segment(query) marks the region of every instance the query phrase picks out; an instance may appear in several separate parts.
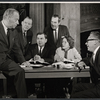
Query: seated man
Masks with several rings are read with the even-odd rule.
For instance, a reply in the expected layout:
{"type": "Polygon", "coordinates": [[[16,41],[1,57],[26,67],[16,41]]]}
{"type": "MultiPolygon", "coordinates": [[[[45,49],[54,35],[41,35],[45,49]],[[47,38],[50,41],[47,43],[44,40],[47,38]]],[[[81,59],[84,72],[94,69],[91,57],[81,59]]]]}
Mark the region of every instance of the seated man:
{"type": "Polygon", "coordinates": [[[25,58],[27,59],[25,60],[30,60],[31,58],[35,61],[39,61],[44,62],[53,63],[53,60],[54,54],[53,50],[51,50],[50,46],[49,46],[46,44],[47,40],[47,36],[43,33],[37,33],[36,38],[37,36],[37,43],[36,44],[32,44],[29,48],[29,50],[25,58]]]}
{"type": "MultiPolygon", "coordinates": [[[[36,44],[31,44],[28,51],[27,55],[25,56],[26,60],[30,60],[42,62],[47,62],[51,64],[52,62],[53,64],[54,53],[50,46],[49,46],[46,44],[47,40],[47,36],[43,33],[37,33],[36,37],[38,38],[36,38],[37,42],[36,44]]],[[[39,79],[40,80],[36,79],[35,78],[35,82],[37,82],[41,83],[43,81],[39,79]]],[[[39,93],[38,96],[39,98],[39,93]]],[[[33,83],[34,85],[34,82],[33,83]]],[[[34,91],[34,88],[33,89],[34,91]]]]}
{"type": "Polygon", "coordinates": [[[78,68],[79,66],[81,70],[82,69],[87,65],[90,66],[90,75],[92,83],[80,83],[75,85],[77,86],[74,86],[72,93],[71,98],[100,98],[100,32],[96,31],[92,31],[89,36],[86,42],[86,43],[88,50],[89,51],[93,52],[93,54],[91,58],[86,58],[82,60],[82,61],[78,63],[78,68]]]}

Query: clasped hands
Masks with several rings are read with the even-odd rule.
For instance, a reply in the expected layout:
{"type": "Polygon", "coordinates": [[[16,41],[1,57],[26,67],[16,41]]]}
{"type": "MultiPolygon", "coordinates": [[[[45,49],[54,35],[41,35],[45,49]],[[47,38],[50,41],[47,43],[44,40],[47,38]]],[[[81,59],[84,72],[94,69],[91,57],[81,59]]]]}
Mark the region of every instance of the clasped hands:
{"type": "Polygon", "coordinates": [[[38,55],[35,55],[33,60],[36,61],[42,62],[43,64],[44,61],[45,60],[38,55]]]}
{"type": "Polygon", "coordinates": [[[21,64],[27,67],[29,67],[33,64],[29,63],[33,61],[35,62],[38,61],[43,63],[44,62],[44,58],[43,60],[39,55],[35,55],[33,59],[32,57],[29,61],[22,62],[24,63],[21,64]]]}

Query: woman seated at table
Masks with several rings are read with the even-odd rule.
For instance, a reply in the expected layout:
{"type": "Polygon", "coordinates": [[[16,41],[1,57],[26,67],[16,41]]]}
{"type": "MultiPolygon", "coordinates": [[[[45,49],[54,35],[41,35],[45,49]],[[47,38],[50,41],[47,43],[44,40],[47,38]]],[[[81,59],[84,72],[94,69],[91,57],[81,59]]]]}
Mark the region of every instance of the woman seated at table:
{"type": "Polygon", "coordinates": [[[68,61],[69,60],[74,62],[75,63],[79,62],[82,58],[81,57],[81,56],[78,52],[74,46],[74,39],[73,38],[69,36],[70,37],[62,36],[61,38],[62,40],[61,47],[60,47],[56,49],[56,53],[54,57],[55,62],[58,61],[56,62],[61,61],[68,61]]]}
{"type": "MultiPolygon", "coordinates": [[[[56,53],[54,57],[55,62],[64,61],[71,61],[75,63],[79,62],[82,58],[81,57],[81,56],[78,52],[74,46],[74,40],[71,36],[67,37],[66,36],[62,36],[61,38],[62,40],[61,47],[57,48],[56,53]]],[[[71,78],[66,78],[68,79],[63,79],[63,86],[64,84],[67,85],[69,93],[71,93],[72,84],[71,86],[72,82],[70,79],[71,78]],[[66,84],[70,83],[69,84],[69,85],[66,84]]],[[[71,79],[73,79],[72,77],[71,79]]]]}

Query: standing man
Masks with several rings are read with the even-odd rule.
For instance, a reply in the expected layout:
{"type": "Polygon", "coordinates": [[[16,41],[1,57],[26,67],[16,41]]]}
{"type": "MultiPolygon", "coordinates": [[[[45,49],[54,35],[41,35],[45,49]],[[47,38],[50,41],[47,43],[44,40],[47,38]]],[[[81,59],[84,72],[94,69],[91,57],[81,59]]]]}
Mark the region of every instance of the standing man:
{"type": "Polygon", "coordinates": [[[100,98],[100,32],[96,31],[92,31],[89,36],[86,43],[88,50],[89,51],[93,53],[92,57],[89,59],[85,58],[87,59],[83,59],[83,61],[79,62],[78,65],[80,68],[81,69],[83,69],[86,65],[90,66],[90,75],[92,83],[80,83],[76,85],[73,89],[72,93],[71,98],[100,98]]]}
{"type": "Polygon", "coordinates": [[[46,27],[44,30],[44,32],[47,36],[48,42],[47,43],[53,47],[55,49],[61,45],[61,37],[64,36],[70,36],[69,33],[69,32],[66,26],[62,25],[60,25],[60,21],[61,23],[59,16],[57,15],[53,15],[51,18],[51,25],[46,27]]]}
{"type": "MultiPolygon", "coordinates": [[[[4,12],[2,21],[0,23],[0,69],[1,71],[9,76],[14,76],[14,83],[18,99],[19,98],[26,98],[27,96],[26,86],[25,81],[25,73],[23,69],[16,63],[13,61],[10,55],[11,50],[13,50],[17,57],[20,63],[20,64],[24,62],[25,62],[25,60],[21,51],[18,45],[17,39],[18,40],[16,33],[16,31],[15,30],[11,30],[12,28],[14,29],[17,25],[18,23],[19,25],[18,19],[19,21],[19,12],[16,10],[12,8],[7,9],[5,12],[4,12]]],[[[26,62],[25,64],[27,64],[26,62]]]]}
{"type": "MultiPolygon", "coordinates": [[[[61,46],[61,37],[64,36],[70,36],[69,32],[67,27],[63,25],[60,25],[61,20],[58,15],[53,15],[51,18],[51,25],[47,26],[44,30],[44,32],[47,36],[47,41],[48,39],[47,44],[49,45],[53,48],[51,49],[54,50],[54,54],[55,54],[55,50],[59,47],[61,46]]],[[[59,97],[64,98],[65,96],[64,91],[63,93],[63,89],[61,85],[61,83],[62,85],[64,81],[61,80],[63,79],[55,79],[57,80],[53,79],[49,80],[48,78],[48,84],[46,90],[47,90],[47,94],[48,96],[46,97],[54,98],[58,98],[59,97]]]]}
{"type": "MultiPolygon", "coordinates": [[[[28,49],[30,44],[32,44],[32,40],[33,34],[31,30],[30,29],[32,26],[32,19],[31,18],[27,16],[28,17],[24,17],[26,18],[21,22],[21,26],[17,26],[16,29],[18,33],[17,33],[19,41],[18,40],[19,44],[19,45],[24,57],[26,56],[28,49]]],[[[16,56],[15,58],[12,51],[12,56],[16,62],[18,62],[16,58],[16,56]]]]}

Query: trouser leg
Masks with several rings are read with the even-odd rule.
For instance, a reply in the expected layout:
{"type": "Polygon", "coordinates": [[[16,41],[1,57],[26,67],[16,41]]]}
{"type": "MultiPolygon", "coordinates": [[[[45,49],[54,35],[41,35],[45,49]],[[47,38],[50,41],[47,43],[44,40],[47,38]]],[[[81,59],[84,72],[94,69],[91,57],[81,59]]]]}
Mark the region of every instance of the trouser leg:
{"type": "Polygon", "coordinates": [[[96,88],[94,84],[90,83],[80,83],[76,85],[75,85],[73,89],[71,94],[71,98],[94,98],[98,97],[97,93],[96,92],[96,88]]]}
{"type": "Polygon", "coordinates": [[[17,94],[17,97],[20,98],[26,98],[27,97],[27,93],[25,79],[25,73],[23,69],[17,64],[13,61],[9,59],[10,60],[8,60],[3,64],[0,66],[0,70],[1,70],[6,74],[10,76],[14,76],[14,82],[17,94]]]}

